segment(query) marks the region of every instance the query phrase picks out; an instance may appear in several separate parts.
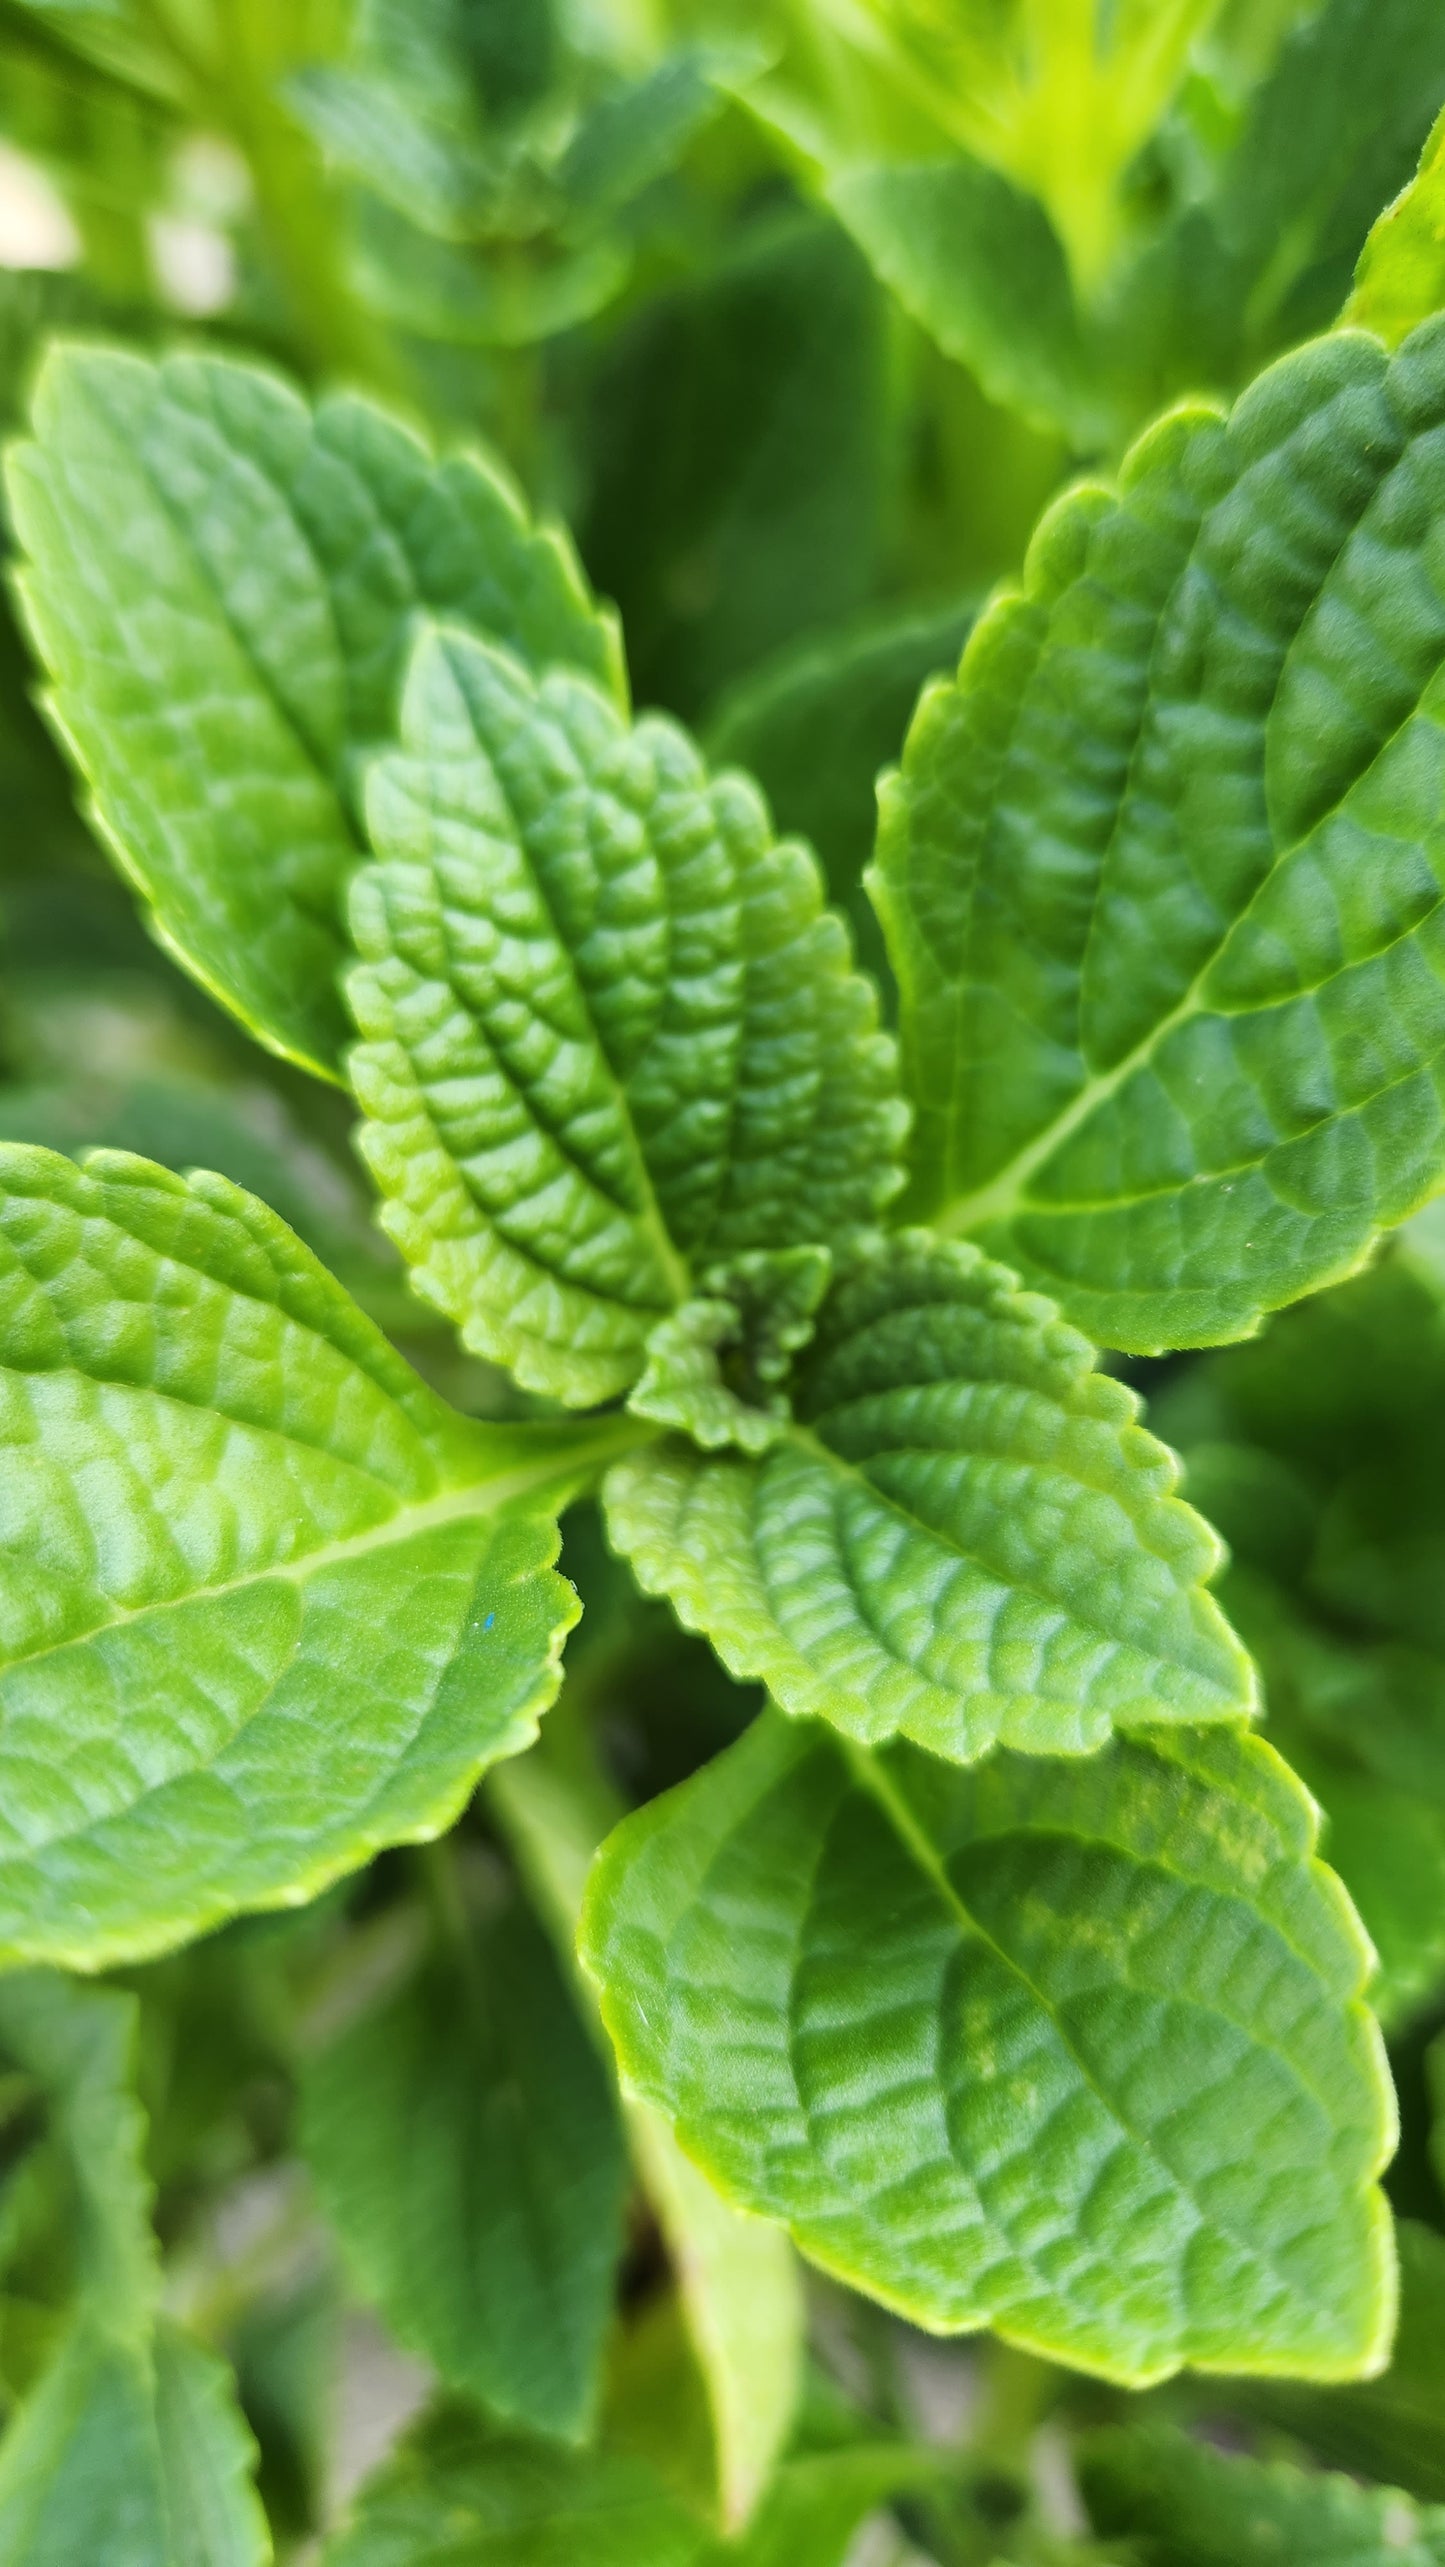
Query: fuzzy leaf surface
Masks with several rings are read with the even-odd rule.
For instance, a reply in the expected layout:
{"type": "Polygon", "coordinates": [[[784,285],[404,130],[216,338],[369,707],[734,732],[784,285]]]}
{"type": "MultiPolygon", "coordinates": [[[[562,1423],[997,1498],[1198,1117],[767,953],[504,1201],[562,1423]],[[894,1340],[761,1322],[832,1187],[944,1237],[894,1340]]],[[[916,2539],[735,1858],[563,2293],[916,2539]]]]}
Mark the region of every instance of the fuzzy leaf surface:
{"type": "Polygon", "coordinates": [[[605,1489],[609,1533],[648,1591],[667,1594],[687,1627],[705,1632],[735,1675],[763,1680],[786,1712],[826,1720],[867,1746],[901,1735],[963,1763],[1002,1742],[1043,1753],[1089,1753],[1131,1722],[1238,1720],[1254,1708],[1253,1669],[1205,1586],[1222,1557],[1214,1534],[1176,1495],[1174,1457],[1138,1424],[1134,1394],[1094,1369],[1093,1349],[1046,1303],[972,1248],[908,1231],[858,1253],[843,1267],[788,1381],[792,1423],[769,1420],[774,1440],[759,1454],[703,1453],[679,1436],[638,1450],[612,1467],[605,1489]]]}
{"type": "Polygon", "coordinates": [[[1263,2414],[1318,2453],[1328,2466],[1346,2469],[1435,2505],[1445,2505],[1445,2238],[1417,2221],[1397,2219],[1396,2234],[1400,2265],[1400,2318],[1388,2369],[1374,2379],[1325,2390],[1279,2382],[1258,2393],[1263,2414]]]}
{"type": "Polygon", "coordinates": [[[302,2146],[323,2203],[359,2278],[401,2340],[432,2362],[447,2385],[475,2397],[493,2413],[539,2431],[577,2439],[590,2423],[622,2240],[625,2155],[611,2084],[536,1927],[520,1908],[491,1921],[478,1938],[468,1976],[432,1964],[345,2030],[311,2064],[303,2080],[302,2146]]]}
{"type": "Polygon", "coordinates": [[[160,1950],[245,1907],[298,1903],[385,1843],[435,1834],[453,1818],[485,1765],[527,1743],[556,1686],[556,1656],[576,1601],[552,1569],[556,1529],[534,1512],[567,1485],[556,1430],[489,1429],[455,1417],[414,1375],[276,1216],[221,1177],[179,1178],[140,1160],[98,1153],[85,1171],[43,1150],[0,1147],[0,1592],[0,1955],[90,1966],[160,1950]]]}
{"type": "Polygon", "coordinates": [[[975,628],[955,682],[925,693],[881,820],[876,886],[902,988],[905,1058],[918,1116],[911,1209],[1002,1254],[1099,1342],[1145,1352],[1248,1335],[1264,1313],[1351,1271],[1445,1176],[1445,835],[1439,822],[1445,644],[1445,324],[1429,323],[1390,360],[1373,337],[1342,331],[1277,363],[1226,416],[1198,404],[1166,416],[1127,457],[1117,488],[1073,492],[1042,521],[1019,593],[999,600],[975,628]]]}
{"type": "Polygon", "coordinates": [[[1209,2448],[1170,2428],[1154,2426],[1098,2434],[1082,2447],[1082,2475],[1090,2512],[1101,2534],[1128,2538],[1141,2567],[1268,2567],[1285,2560],[1309,2561],[1309,2567],[1440,2567],[1445,2560],[1445,2508],[1419,2509],[1401,2494],[1281,2464],[1270,2466],[1209,2448]]]}
{"type": "Polygon", "coordinates": [[[823,907],[816,865],[800,844],[773,842],[762,800],[741,775],[710,777],[683,732],[655,717],[629,727],[597,686],[565,670],[534,681],[515,659],[451,630],[422,637],[404,691],[401,753],[379,760],[370,777],[367,823],[378,857],[354,882],[351,921],[361,960],[347,987],[363,1040],[350,1065],[366,1118],[361,1144],[385,1199],[384,1218],[422,1293],[456,1321],[471,1349],[511,1368],[523,1385],[580,1405],[612,1397],[636,1379],[651,1328],[689,1295],[691,1266],[745,1250],[809,1244],[869,1220],[894,1189],[904,1117],[871,986],[850,970],[846,930],[823,907]]]}
{"type": "Polygon", "coordinates": [[[1393,2102],[1374,2024],[1361,2001],[1369,1950],[1339,1885],[1314,1861],[1312,1805],[1272,1751],[1237,1731],[1151,1731],[1080,1761],[997,1755],[964,1770],[900,1747],[871,1754],[769,1713],[725,1756],[619,1828],[594,1871],[581,1941],[628,2083],[669,2115],[684,2146],[736,2200],[788,2223],[799,2246],[823,2266],[936,2332],[992,2326],[1014,2342],[1134,2386],[1180,2368],[1353,2377],[1383,2361],[1395,2312],[1388,2214],[1374,2181],[1393,2144],[1393,2102]]]}
{"type": "Polygon", "coordinates": [[[50,712],[84,779],[100,829],[151,911],[165,946],[269,1047],[332,1075],[348,1027],[336,983],[345,956],[342,887],[360,852],[355,806],[361,760],[394,732],[397,693],[416,614],[444,614],[495,637],[538,666],[563,660],[623,693],[614,627],[592,604],[564,540],[530,526],[508,481],[478,455],[436,460],[412,432],[368,399],[342,392],[310,406],[276,374],[225,356],[177,355],[155,362],[113,349],[61,341],[48,354],[34,396],[31,439],[8,457],[9,501],[23,552],[21,599],[50,682],[50,712]]]}

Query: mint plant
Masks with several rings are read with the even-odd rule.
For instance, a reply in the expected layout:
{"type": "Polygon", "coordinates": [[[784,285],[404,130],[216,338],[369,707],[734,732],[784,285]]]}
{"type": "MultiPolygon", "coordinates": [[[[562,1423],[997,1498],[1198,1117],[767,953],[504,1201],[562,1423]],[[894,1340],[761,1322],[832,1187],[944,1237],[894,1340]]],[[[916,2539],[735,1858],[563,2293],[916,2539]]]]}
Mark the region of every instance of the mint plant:
{"type": "MultiPolygon", "coordinates": [[[[3,748],[60,894],[15,858],[0,1146],[0,2550],[17,2567],[472,2567],[726,2567],[1445,2559],[1445,1766],[1437,1416],[1445,1385],[1441,676],[1445,604],[1445,62],[1433,13],[1392,6],[1355,84],[1356,8],[1119,10],[1108,27],[815,1],[772,32],[681,9],[666,45],[558,9],[382,8],[294,27],[270,10],[37,6],[0,24],[39,97],[89,99],[100,137],[147,136],[118,200],[133,251],[215,106],[246,189],[233,294],[181,343],[87,243],[65,290],[19,314],[6,486],[17,625],[46,729],[14,685],[3,748]],[[736,316],[827,270],[865,318],[845,358],[880,397],[830,482],[830,410],[774,350],[802,436],[708,481],[681,404],[646,408],[658,348],[706,348],[741,417],[762,380],[736,316]],[[611,391],[681,437],[620,617],[535,489],[565,498],[611,391]],[[817,441],[825,527],[866,477],[895,553],[870,617],[828,635],[767,580],[768,543],[817,441]],[[943,455],[993,456],[1001,514],[1063,463],[1017,573],[984,598],[978,544],[944,596],[915,567],[966,522],[943,455]],[[359,2470],[325,2409],[358,2306],[417,2411],[359,2470]],[[110,901],[94,840],[134,892],[151,947],[110,901]],[[663,703],[631,701],[632,625],[663,703]]],[[[80,212],[96,167],[16,126],[80,212]]],[[[606,459],[570,514],[606,560],[606,459]]]]}

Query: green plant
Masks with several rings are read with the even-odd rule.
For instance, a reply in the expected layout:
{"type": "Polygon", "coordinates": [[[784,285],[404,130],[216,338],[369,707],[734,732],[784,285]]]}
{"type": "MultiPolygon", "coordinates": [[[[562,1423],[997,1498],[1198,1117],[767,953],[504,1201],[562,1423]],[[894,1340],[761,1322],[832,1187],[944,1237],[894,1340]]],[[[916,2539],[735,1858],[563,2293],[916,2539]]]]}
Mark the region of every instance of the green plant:
{"type": "Polygon", "coordinates": [[[861,2528],[936,2564],[1445,2559],[1445,2209],[1430,2162],[1445,2010],[1445,1658],[1436,1423],[1445,1387],[1445,733],[1445,192],[1438,23],[1399,0],[1354,82],[1358,8],[975,9],[811,0],[768,21],[499,4],[274,12],[258,0],[12,1],[13,133],[76,213],[78,271],[14,286],[7,488],[17,620],[88,824],[138,897],[151,949],[111,901],[12,660],[0,747],[32,840],[9,855],[0,1207],[0,2556],[20,2567],[425,2567],[842,2567],[861,2528]],[[427,2412],[343,2506],[323,2387],[353,2299],[431,2371],[427,2412]],[[146,242],[222,126],[231,288],[176,346],[146,242]],[[620,618],[503,455],[619,570],[620,618]],[[1012,582],[980,605],[996,554],[1071,462],[1012,582]],[[369,1232],[343,1155],[352,1116],[386,1240],[369,1232]],[[633,711],[629,644],[663,709],[633,711]]]}

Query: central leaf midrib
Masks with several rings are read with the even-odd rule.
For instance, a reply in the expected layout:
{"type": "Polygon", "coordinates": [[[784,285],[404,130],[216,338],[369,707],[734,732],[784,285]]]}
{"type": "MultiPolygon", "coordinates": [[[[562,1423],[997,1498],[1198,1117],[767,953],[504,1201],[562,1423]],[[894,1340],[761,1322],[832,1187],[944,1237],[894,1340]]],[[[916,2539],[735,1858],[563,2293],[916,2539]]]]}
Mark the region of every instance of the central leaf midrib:
{"type": "MultiPolygon", "coordinates": [[[[1067,1626],[1089,1633],[1116,1650],[1128,1647],[1160,1666],[1179,1669],[1197,1682],[1206,1682],[1222,1701],[1236,1706],[1232,1716],[1247,1718],[1251,1713],[1213,1677],[1193,1666],[1188,1660],[1169,1655],[1159,1648],[1149,1650],[1092,1620],[1033,1581],[1001,1573],[951,1533],[942,1532],[872,1480],[866,1469],[841,1457],[810,1428],[790,1420],[781,1440],[864,1491],[875,1503],[886,1508],[911,1530],[942,1548],[1002,1592],[1028,1595],[1067,1626]]],[[[889,1646],[889,1655],[919,1680],[957,1697],[959,1689],[940,1680],[889,1646]]],[[[1032,1686],[1025,1693],[1007,1692],[1005,1699],[1022,1702],[1031,1698],[1046,1703],[1059,1702],[1076,1711],[1089,1708],[1072,1695],[1054,1696],[1032,1686]]],[[[891,1452],[918,1451],[922,1458],[937,1458],[934,1448],[892,1447],[891,1452]]],[[[1147,1555],[1167,1569],[1168,1563],[1145,1544],[1147,1555]]],[[[1193,1589],[1180,1587],[1175,1581],[1175,1592],[1183,1602],[1193,1589]]],[[[1197,1710],[1191,1717],[1207,1720],[1209,1714],[1197,1710]]],[[[1113,1715],[1106,1704],[1103,1712],[1112,1724],[1113,1715]]],[[[1208,1597],[1202,1581],[1192,1582],[1208,1597]]],[[[762,1546],[755,1546],[758,1559],[763,1560],[762,1546]]],[[[767,1456],[754,1467],[766,1469],[767,1456]]]]}
{"type": "MultiPolygon", "coordinates": [[[[538,1111],[529,1088],[518,1081],[448,969],[448,983],[483,1037],[511,1088],[548,1136],[566,1164],[577,1169],[590,1190],[641,1228],[663,1284],[677,1307],[690,1296],[693,1284],[689,1266],[670,1236],[631,1109],[627,1088],[605,1041],[571,943],[563,933],[543,871],[534,856],[501,767],[479,731],[464,687],[460,687],[477,756],[494,780],[514,846],[539,904],[612,1094],[639,1197],[638,1209],[618,1203],[593,1168],[583,1167],[551,1122],[538,1111]]],[[[451,632],[515,665],[526,679],[538,719],[543,713],[541,690],[525,665],[484,637],[468,634],[464,627],[436,627],[443,644],[451,632]]],[[[664,866],[658,865],[664,888],[662,915],[670,964],[674,939],[670,883],[664,866]]],[[[454,960],[441,870],[428,863],[436,887],[449,964],[454,960]]],[[[619,723],[616,705],[580,670],[567,670],[568,677],[591,690],[619,723]]],[[[592,794],[592,778],[575,749],[570,733],[564,733],[586,793],[592,794]]],[[[651,838],[650,813],[644,824],[651,838]]]]}

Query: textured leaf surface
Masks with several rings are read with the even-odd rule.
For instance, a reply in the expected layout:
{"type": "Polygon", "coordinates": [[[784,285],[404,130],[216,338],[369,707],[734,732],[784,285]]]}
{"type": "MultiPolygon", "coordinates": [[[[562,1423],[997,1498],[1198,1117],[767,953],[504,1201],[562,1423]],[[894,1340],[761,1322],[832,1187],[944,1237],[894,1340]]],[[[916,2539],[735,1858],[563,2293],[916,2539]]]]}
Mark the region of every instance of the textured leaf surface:
{"type": "Polygon", "coordinates": [[[609,1532],[649,1591],[667,1593],[687,1626],[707,1633],[735,1675],[762,1679],[787,1712],[826,1719],[868,1745],[900,1734],[964,1762],[999,1742],[1046,1752],[1090,1752],[1120,1723],[1238,1719],[1253,1707],[1253,1671],[1204,1585],[1221,1558],[1210,1529],[1174,1496],[1174,1459],[1138,1425],[1135,1396],[1093,1368],[1092,1350],[1050,1305],[973,1250],[910,1231],[845,1264],[787,1384],[794,1416],[761,1455],[704,1454],[678,1437],[641,1449],[614,1466],[605,1485],[609,1532]]]}
{"type": "Polygon", "coordinates": [[[243,1907],[300,1901],[386,1842],[434,1834],[451,1820],[486,1763],[525,1744],[556,1685],[556,1653],[576,1607],[552,1569],[556,1529],[525,1511],[561,1494],[556,1430],[491,1430],[457,1418],[425,1389],[275,1215],[219,1177],[173,1177],[143,1161],[99,1153],[88,1169],[18,1144],[0,1149],[0,1628],[0,1953],[88,1965],[161,1949],[243,1907]]]}
{"type": "Polygon", "coordinates": [[[581,1941],[628,2083],[671,2116],[683,2145],[738,2200],[788,2222],[805,2253],[917,2321],[942,2332],[991,2324],[1010,2339],[1135,2385],[1181,2366],[1338,2378],[1380,2365],[1394,2318],[1388,2216],[1372,2181],[1392,2146],[1392,2101],[1373,2024],[1360,2000],[1369,1953],[1338,1883],[1312,1860],[1313,1810],[1272,1751],[1233,1731],[1152,1732],[1080,1762],[1000,1754],[966,1771],[899,1747],[873,1756],[767,1714],[728,1755],[618,1829],[594,1873],[581,1941]]]}
{"type": "Polygon", "coordinates": [[[621,2245],[625,2157],[611,2086],[536,1928],[520,1909],[494,1920],[478,1938],[466,1977],[433,1964],[343,2032],[311,2064],[303,2080],[302,2145],[323,2201],[360,2279],[400,2339],[432,2362],[447,2385],[478,2397],[491,2411],[539,2431],[577,2437],[590,2422],[621,2245]]]}
{"type": "Polygon", "coordinates": [[[1118,490],[1073,493],[1040,526],[1020,594],[1000,600],[975,628],[955,683],[926,692],[881,822],[877,884],[904,997],[905,1054],[918,1117],[912,1208],[997,1249],[1101,1342],[1143,1351],[1243,1336],[1265,1312],[1345,1273],[1445,1175],[1445,1017],[1438,693],[1445,626],[1434,570],[1445,503],[1445,325],[1428,324],[1391,361],[1373,338],[1342,332],[1279,362],[1225,418],[1198,406],[1166,417],[1126,460],[1118,490]]]}
{"type": "Polygon", "coordinates": [[[365,1041],[352,1056],[367,1158],[386,1199],[385,1219],[424,1294],[457,1321],[470,1348],[510,1367],[526,1386],[584,1405],[629,1387],[654,1324],[689,1293],[690,1264],[747,1249],[809,1243],[869,1219],[893,1189],[903,1113],[871,986],[851,972],[844,928],[822,909],[817,869],[801,845],[773,842],[762,801],[740,775],[710,778],[684,734],[655,717],[629,728],[597,687],[561,670],[535,684],[513,658],[448,631],[422,640],[405,690],[402,751],[372,769],[367,816],[380,861],[356,877],[351,914],[361,961],[347,987],[365,1041]]]}
{"type": "Polygon", "coordinates": [[[82,2321],[0,2445],[0,2549],[9,2567],[74,2567],[91,2559],[108,2567],[266,2567],[272,2552],[264,2517],[250,2482],[252,2442],[233,2402],[224,2365],[171,2327],[158,2330],[153,2354],[117,2340],[103,2329],[82,2321]]]}
{"type": "Polygon", "coordinates": [[[1106,2535],[1129,2538],[1143,2567],[1275,2567],[1275,2562],[1308,2560],[1310,2567],[1437,2567],[1445,2558],[1445,2508],[1422,2511],[1400,2493],[1362,2487],[1343,2477],[1312,2474],[1286,2465],[1267,2466],[1205,2447],[1166,2427],[1145,2427],[1097,2435],[1082,2448],[1082,2475],[1095,2528],[1106,2535]]]}
{"type": "Polygon", "coordinates": [[[530,528],[508,483],[477,456],[436,462],[413,434],[366,399],[339,393],[310,408],[276,375],[225,357],[185,355],[155,363],[113,350],[61,342],[47,357],[34,398],[33,440],[10,453],[9,503],[26,559],[19,584],[32,632],[50,676],[52,713],[88,785],[98,822],[178,959],[276,1050],[331,1071],[347,1027],[335,981],[345,953],[341,892],[360,849],[353,818],[360,759],[394,732],[397,691],[416,612],[443,613],[493,636],[540,666],[564,660],[621,691],[614,629],[591,604],[562,539],[530,528]]]}
{"type": "Polygon", "coordinates": [[[1440,119],[1427,140],[1415,178],[1378,219],[1366,241],[1343,318],[1347,324],[1371,330],[1393,347],[1445,303],[1445,119],[1440,119]]]}
{"type": "MultiPolygon", "coordinates": [[[[640,2099],[623,2096],[624,2118],[638,2174],[663,2234],[677,2283],[679,2302],[708,2403],[719,2509],[724,2524],[735,2529],[751,2517],[787,2439],[798,2399],[804,2350],[805,2319],[797,2260],[782,2228],[732,2207],[679,2147],[664,2116],[640,2099]]],[[[493,1770],[488,1795],[558,1946],[575,1962],[576,1931],[586,1880],[599,1845],[623,1812],[612,1786],[599,1775],[578,1773],[543,1738],[536,1749],[493,1770]]],[[[579,1985],[594,2002],[592,1984],[579,1974],[579,1985]]]]}

